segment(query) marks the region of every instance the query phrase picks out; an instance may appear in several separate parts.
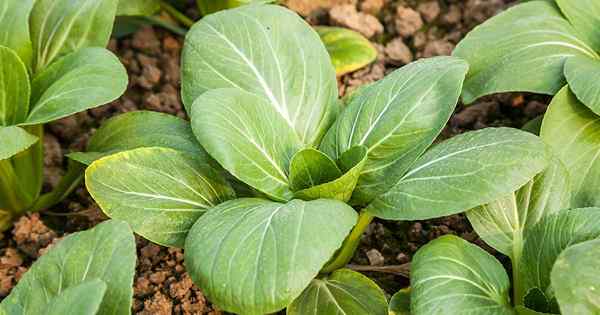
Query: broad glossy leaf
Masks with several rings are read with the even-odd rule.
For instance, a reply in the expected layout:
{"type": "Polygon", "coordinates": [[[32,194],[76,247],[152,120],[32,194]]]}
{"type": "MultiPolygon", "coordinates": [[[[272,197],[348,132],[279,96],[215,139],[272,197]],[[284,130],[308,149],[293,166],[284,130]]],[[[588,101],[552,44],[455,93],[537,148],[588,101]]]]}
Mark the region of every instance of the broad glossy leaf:
{"type": "Polygon", "coordinates": [[[189,230],[199,217],[209,209],[224,201],[235,197],[232,188],[207,163],[192,156],[166,148],[140,148],[134,150],[121,152],[96,161],[86,170],[86,185],[91,195],[108,216],[128,222],[134,231],[148,239],[161,245],[182,247],[189,230]]]}
{"type": "MultiPolygon", "coordinates": [[[[32,45],[29,30],[29,16],[33,6],[34,0],[4,0],[0,2],[0,25],[6,26],[0,29],[0,45],[12,49],[18,55],[25,65],[29,67],[31,63],[32,53],[32,45]]],[[[0,59],[4,63],[6,59],[3,55],[0,59]]]]}
{"type": "Polygon", "coordinates": [[[599,238],[600,236],[600,208],[585,208],[566,211],[544,218],[535,226],[530,231],[524,247],[522,261],[521,259],[519,277],[521,281],[524,292],[536,287],[541,289],[549,300],[552,298],[556,289],[551,287],[551,271],[560,253],[569,246],[586,241],[599,238]]]}
{"type": "MultiPolygon", "coordinates": [[[[21,309],[22,314],[45,314],[48,309],[55,306],[50,305],[62,294],[68,294],[64,298],[74,299],[74,295],[83,294],[87,295],[92,293],[89,289],[79,285],[96,279],[101,280],[106,284],[106,291],[98,312],[99,315],[118,314],[130,314],[131,305],[133,296],[133,280],[136,262],[136,249],[133,235],[127,223],[112,220],[100,224],[90,230],[71,234],[57,244],[47,253],[37,260],[29,270],[20,280],[9,296],[2,301],[1,307],[11,306],[11,310],[21,309]],[[87,289],[84,291],[68,291],[70,288],[87,289]]],[[[98,285],[94,285],[94,291],[99,292],[98,285]]]]}
{"type": "Polygon", "coordinates": [[[548,167],[541,173],[537,175],[529,182],[514,193],[490,203],[478,207],[467,212],[467,216],[475,231],[486,243],[502,253],[514,259],[519,259],[523,244],[529,230],[544,217],[558,212],[569,207],[570,198],[569,181],[569,175],[565,165],[555,156],[548,167]]]}
{"type": "Polygon", "coordinates": [[[446,314],[461,315],[514,315],[509,298],[510,283],[507,275],[503,267],[497,259],[477,246],[453,235],[448,235],[439,238],[422,247],[413,258],[411,266],[411,314],[416,315],[446,314]]]}
{"type": "Polygon", "coordinates": [[[317,145],[334,117],[338,92],[334,69],[330,62],[328,54],[315,31],[295,13],[279,6],[268,5],[264,6],[250,5],[220,12],[210,15],[194,25],[187,36],[182,57],[182,99],[189,113],[195,99],[208,90],[220,88],[234,88],[261,95],[267,99],[267,104],[271,106],[284,122],[294,130],[302,143],[312,146],[317,145]]]}
{"type": "Polygon", "coordinates": [[[355,71],[364,67],[374,61],[377,57],[377,51],[370,41],[361,35],[361,34],[346,28],[320,26],[315,28],[326,48],[329,54],[338,76],[355,71]]]}
{"type": "Polygon", "coordinates": [[[322,199],[308,202],[295,200],[285,204],[259,199],[236,199],[219,205],[211,209],[195,223],[186,240],[185,253],[186,267],[195,283],[199,285],[210,300],[227,312],[250,314],[260,314],[273,313],[284,308],[300,295],[339,247],[356,222],[357,214],[352,208],[342,202],[322,199]]]}
{"type": "Polygon", "coordinates": [[[32,84],[32,92],[31,103],[35,104],[31,110],[25,124],[30,125],[41,124],[55,120],[89,109],[103,105],[116,99],[126,90],[128,79],[125,69],[117,57],[107,50],[102,48],[86,48],[63,57],[35,77],[32,84]]]}
{"type": "Polygon", "coordinates": [[[218,161],[223,167],[240,180],[277,200],[289,200],[292,196],[289,186],[288,173],[291,158],[301,147],[299,140],[294,132],[264,97],[235,89],[220,89],[209,91],[198,98],[194,104],[191,112],[192,126],[193,131],[200,143],[212,157],[218,161]]]}
{"type": "Polygon", "coordinates": [[[551,274],[551,279],[554,287],[554,291],[563,314],[572,314],[591,315],[600,313],[600,263],[600,240],[596,239],[569,247],[560,254],[553,267],[551,274]]]}
{"type": "Polygon", "coordinates": [[[342,175],[342,172],[333,160],[323,153],[315,149],[308,148],[297,152],[292,158],[290,165],[290,174],[289,178],[291,191],[296,191],[308,188],[332,181],[338,178],[342,175]]]}
{"type": "Polygon", "coordinates": [[[556,2],[565,16],[566,16],[571,23],[578,32],[578,35],[588,43],[590,47],[594,48],[597,52],[600,51],[600,2],[593,0],[556,0],[556,2]]]}
{"type": "Polygon", "coordinates": [[[79,152],[69,155],[69,157],[88,165],[95,160],[104,156],[128,150],[144,147],[163,147],[187,153],[201,160],[216,164],[199,144],[194,136],[189,122],[172,115],[149,111],[134,111],[115,116],[103,124],[92,136],[87,147],[88,152],[79,152]]]}
{"type": "Polygon", "coordinates": [[[555,94],[565,83],[563,67],[566,58],[573,56],[586,56],[594,58],[598,57],[597,53],[578,37],[577,32],[563,16],[555,4],[543,1],[533,1],[515,6],[490,19],[470,32],[457,46],[453,55],[466,59],[471,67],[465,83],[462,99],[468,104],[481,96],[499,92],[524,91],[548,94],[555,94]]]}
{"type": "Polygon", "coordinates": [[[56,58],[79,50],[88,47],[105,47],[108,43],[112,29],[116,11],[119,0],[36,0],[29,20],[31,36],[33,47],[33,65],[34,73],[38,73],[52,63],[56,58]]]}
{"type": "Polygon", "coordinates": [[[594,59],[586,57],[575,56],[567,60],[565,64],[565,74],[571,90],[576,95],[578,99],[595,113],[600,115],[600,80],[597,79],[600,77],[600,59],[594,59]]]}
{"type": "MultiPolygon", "coordinates": [[[[8,126],[23,122],[27,117],[29,109],[30,87],[28,72],[25,66],[14,51],[4,46],[0,46],[0,126],[8,126]]],[[[3,34],[0,30],[0,36],[3,34]]],[[[0,10],[2,5],[0,3],[0,10]]]]}
{"type": "Polygon", "coordinates": [[[339,200],[345,202],[349,201],[353,193],[361,173],[367,160],[367,149],[363,146],[357,146],[342,154],[338,162],[344,174],[338,178],[331,181],[327,182],[295,192],[295,197],[300,199],[309,200],[323,198],[339,200]]]}
{"type": "Polygon", "coordinates": [[[374,198],[390,189],[405,173],[415,161],[431,144],[442,129],[455,108],[460,92],[463,80],[468,67],[464,61],[451,57],[437,57],[418,61],[405,66],[359,93],[343,111],[335,124],[331,127],[321,145],[321,150],[334,158],[338,158],[341,154],[354,146],[363,145],[368,148],[368,160],[361,174],[352,203],[357,204],[366,204],[374,198]]]}
{"type": "Polygon", "coordinates": [[[121,16],[148,16],[153,14],[160,10],[160,0],[119,0],[117,8],[116,15],[121,16]]]}
{"type": "Polygon", "coordinates": [[[520,130],[508,128],[487,128],[482,130],[462,134],[436,145],[421,157],[390,191],[378,197],[367,207],[367,211],[380,218],[399,220],[418,220],[439,217],[457,213],[494,201],[507,195],[524,185],[538,173],[547,167],[550,157],[550,152],[539,137],[520,130]]]}
{"type": "Polygon", "coordinates": [[[389,315],[410,315],[411,292],[410,288],[405,288],[395,293],[391,298],[389,303],[388,312],[389,315]]]}
{"type": "Polygon", "coordinates": [[[0,160],[4,160],[12,157],[19,153],[24,151],[36,143],[39,139],[35,136],[29,133],[23,129],[15,126],[9,127],[0,127],[0,160]]]}
{"type": "Polygon", "coordinates": [[[354,314],[387,315],[387,300],[384,291],[377,284],[367,277],[357,272],[347,269],[339,269],[327,276],[314,279],[308,287],[303,292],[287,309],[286,315],[331,315],[354,314]]]}
{"type": "Polygon", "coordinates": [[[554,151],[566,166],[571,176],[571,188],[573,193],[571,201],[571,207],[579,207],[600,206],[600,195],[597,188],[600,184],[600,146],[600,118],[579,102],[569,88],[565,87],[553,99],[542,124],[541,137],[554,151]]]}

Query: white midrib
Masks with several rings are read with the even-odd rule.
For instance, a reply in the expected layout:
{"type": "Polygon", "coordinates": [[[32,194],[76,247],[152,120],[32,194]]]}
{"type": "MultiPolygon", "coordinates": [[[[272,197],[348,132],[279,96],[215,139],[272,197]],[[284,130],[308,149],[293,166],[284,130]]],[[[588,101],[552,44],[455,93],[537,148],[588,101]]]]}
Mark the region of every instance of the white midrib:
{"type": "Polygon", "coordinates": [[[234,51],[247,65],[252,71],[259,82],[265,93],[267,97],[273,105],[273,107],[277,110],[287,123],[291,127],[295,130],[292,122],[290,119],[287,107],[283,106],[279,102],[272,91],[262,75],[255,66],[237,46],[228,39],[225,35],[220,32],[210,24],[206,23],[206,25],[234,51]]]}

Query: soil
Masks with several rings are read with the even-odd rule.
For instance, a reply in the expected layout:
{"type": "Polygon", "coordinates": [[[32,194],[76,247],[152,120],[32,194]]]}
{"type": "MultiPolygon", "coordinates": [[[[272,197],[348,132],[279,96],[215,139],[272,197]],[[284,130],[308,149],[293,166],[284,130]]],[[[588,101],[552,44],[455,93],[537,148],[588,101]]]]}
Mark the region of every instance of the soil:
{"type": "MultiPolygon", "coordinates": [[[[317,0],[286,0],[286,5],[300,13],[313,25],[337,25],[352,28],[370,38],[380,52],[377,61],[365,68],[339,78],[339,95],[344,95],[362,85],[379,80],[393,70],[418,58],[449,54],[460,39],[473,27],[510,5],[514,0],[317,0]]],[[[129,73],[130,82],[128,90],[121,98],[107,105],[72,116],[46,126],[45,190],[55,186],[66,168],[65,153],[84,149],[89,137],[106,119],[124,112],[144,109],[163,112],[186,118],[179,95],[180,83],[179,64],[183,38],[158,28],[146,27],[125,38],[111,40],[109,48],[118,55],[129,73]]],[[[39,214],[29,214],[19,219],[12,230],[0,235],[0,300],[7,295],[32,263],[65,235],[92,227],[106,218],[82,186],[59,205],[39,214]]],[[[137,237],[138,262],[134,285],[133,313],[138,314],[221,314],[192,282],[185,270],[182,250],[157,246],[137,237]]],[[[351,264],[376,267],[396,265],[407,266],[415,252],[428,241],[445,234],[456,234],[481,246],[505,262],[506,258],[495,252],[478,238],[463,215],[455,215],[439,219],[413,222],[398,222],[375,220],[369,227],[351,264]]],[[[486,97],[467,107],[460,104],[439,139],[444,139],[465,131],[494,126],[520,127],[526,122],[545,112],[549,98],[528,94],[512,93],[486,97]]],[[[407,278],[397,273],[367,272],[389,295],[408,285],[407,278]]]]}

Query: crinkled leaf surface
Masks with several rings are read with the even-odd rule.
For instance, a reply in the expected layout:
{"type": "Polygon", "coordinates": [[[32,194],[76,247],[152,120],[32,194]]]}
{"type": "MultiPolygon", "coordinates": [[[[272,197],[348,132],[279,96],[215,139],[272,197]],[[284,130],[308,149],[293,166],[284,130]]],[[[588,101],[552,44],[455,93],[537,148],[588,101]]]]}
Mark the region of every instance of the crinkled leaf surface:
{"type": "Polygon", "coordinates": [[[315,31],[295,13],[279,6],[267,5],[263,6],[249,5],[212,14],[198,22],[188,33],[182,55],[182,95],[184,104],[189,112],[195,99],[208,90],[220,88],[235,88],[263,96],[283,121],[295,131],[301,143],[314,146],[318,143],[333,119],[338,93],[334,69],[329,60],[328,54],[315,31]]]}
{"type": "Polygon", "coordinates": [[[575,208],[579,207],[600,206],[600,196],[597,189],[600,185],[600,139],[600,117],[591,112],[587,107],[580,103],[567,86],[554,97],[544,118],[541,131],[541,137],[554,151],[566,166],[571,176],[571,188],[573,193],[570,205],[575,208]]]}
{"type": "Polygon", "coordinates": [[[194,104],[191,114],[193,131],[200,143],[212,157],[218,161],[223,167],[240,180],[268,195],[274,199],[282,201],[291,199],[292,193],[289,187],[288,173],[290,161],[293,155],[300,150],[301,145],[295,133],[264,97],[235,89],[220,89],[207,92],[198,98],[194,104]]]}
{"type": "Polygon", "coordinates": [[[411,314],[416,315],[446,314],[465,315],[513,315],[509,294],[510,284],[509,279],[503,267],[497,259],[477,246],[453,235],[448,235],[439,238],[422,247],[413,258],[411,266],[411,314]]]}
{"type": "MultiPolygon", "coordinates": [[[[33,69],[36,74],[52,63],[56,58],[79,50],[86,47],[105,47],[108,43],[112,29],[116,11],[119,0],[36,0],[29,20],[31,36],[33,47],[33,69]]],[[[97,56],[88,61],[94,60],[97,56]]]]}
{"type": "MultiPolygon", "coordinates": [[[[27,117],[29,109],[30,87],[28,72],[25,66],[21,60],[13,50],[0,45],[0,126],[8,126],[23,122],[27,117]]],[[[2,5],[0,3],[0,10],[2,5]]]]}
{"type": "Polygon", "coordinates": [[[550,152],[539,137],[526,132],[510,128],[487,128],[482,130],[461,134],[435,146],[421,157],[390,191],[376,198],[365,210],[380,218],[399,220],[418,220],[439,217],[461,212],[506,196],[528,182],[538,173],[547,167],[550,157],[550,152]]]}
{"type": "Polygon", "coordinates": [[[384,291],[373,281],[360,273],[347,269],[340,269],[335,271],[326,277],[314,279],[308,287],[303,292],[287,309],[286,315],[336,315],[353,314],[388,315],[387,310],[387,300],[384,291]]]}
{"type": "MultiPolygon", "coordinates": [[[[29,16],[33,6],[34,0],[3,0],[0,4],[0,25],[5,26],[0,29],[0,45],[7,47],[15,51],[25,65],[29,67],[31,63],[32,53],[32,45],[29,30],[29,16]]],[[[3,55],[1,58],[3,64],[6,59],[3,55]]]]}
{"type": "MultiPolygon", "coordinates": [[[[600,115],[600,79],[600,59],[594,59],[586,57],[577,56],[567,59],[564,71],[571,90],[576,95],[578,99],[595,113],[600,115]]],[[[600,21],[597,26],[600,30],[600,21]]]]}
{"type": "Polygon", "coordinates": [[[160,0],[119,0],[117,8],[116,15],[121,16],[148,16],[153,14],[160,10],[160,0]]]}
{"type": "Polygon", "coordinates": [[[452,55],[466,59],[471,67],[465,83],[462,99],[468,104],[481,96],[499,92],[524,91],[547,94],[555,94],[565,83],[563,67],[566,58],[573,56],[585,56],[597,59],[598,54],[579,37],[575,29],[564,17],[554,3],[543,1],[533,1],[512,7],[490,19],[470,32],[459,44],[452,55]]]}
{"type": "Polygon", "coordinates": [[[336,27],[319,26],[314,28],[321,38],[329,54],[338,76],[358,70],[366,66],[375,60],[377,56],[377,51],[370,41],[364,37],[359,33],[346,28],[336,27]]]}
{"type": "Polygon", "coordinates": [[[92,136],[87,147],[88,152],[80,152],[69,154],[69,157],[88,165],[95,160],[104,156],[123,151],[144,147],[163,147],[187,153],[201,160],[216,164],[199,144],[192,132],[190,123],[175,116],[157,112],[147,111],[134,111],[115,116],[103,124],[92,136]]]}
{"type": "Polygon", "coordinates": [[[556,288],[551,288],[551,271],[559,255],[563,250],[572,245],[590,240],[600,238],[600,208],[582,208],[584,209],[566,210],[554,215],[546,217],[530,230],[529,235],[525,243],[519,273],[523,288],[523,292],[527,292],[529,289],[536,288],[541,289],[548,299],[553,298],[556,288]]]}
{"type": "Polygon", "coordinates": [[[554,157],[548,167],[541,173],[535,176],[531,181],[514,193],[508,196],[478,207],[467,212],[467,216],[475,231],[486,243],[514,260],[520,257],[522,247],[528,231],[544,217],[568,208],[570,200],[569,177],[567,169],[559,159],[554,157]]]}
{"type": "Polygon", "coordinates": [[[332,181],[338,178],[342,175],[342,172],[333,160],[323,153],[315,149],[307,148],[296,153],[292,158],[290,165],[290,188],[292,191],[296,191],[308,188],[332,181]]]}
{"type": "Polygon", "coordinates": [[[22,128],[14,126],[9,127],[0,127],[0,160],[4,160],[12,157],[19,153],[24,151],[30,147],[39,140],[37,137],[29,133],[22,128]]]}
{"type": "Polygon", "coordinates": [[[344,110],[334,125],[331,127],[321,145],[321,150],[336,159],[353,146],[364,145],[368,150],[368,159],[362,172],[351,203],[364,205],[396,184],[414,162],[431,144],[447,122],[456,105],[468,66],[464,61],[451,57],[438,57],[417,61],[401,68],[377,83],[370,86],[359,93],[344,110]]]}
{"type": "Polygon", "coordinates": [[[556,296],[563,314],[572,314],[591,315],[600,313],[600,263],[600,240],[596,239],[571,246],[562,252],[557,259],[552,269],[551,278],[556,296]]]}
{"type": "MultiPolygon", "coordinates": [[[[3,300],[1,306],[13,310],[21,310],[23,314],[45,314],[48,309],[52,307],[51,303],[62,294],[67,294],[66,298],[74,298],[73,295],[84,294],[88,298],[92,291],[88,290],[84,292],[66,291],[72,288],[82,289],[81,284],[97,279],[103,281],[106,285],[106,291],[98,312],[99,315],[118,314],[130,314],[133,292],[133,280],[136,262],[136,251],[133,233],[125,222],[111,220],[100,224],[90,230],[71,234],[61,241],[35,262],[20,280],[9,296],[3,300]]],[[[98,285],[94,285],[95,291],[99,291],[98,285]]]]}
{"type": "Polygon", "coordinates": [[[122,152],[95,161],[86,171],[86,185],[90,193],[108,216],[128,222],[134,231],[148,239],[161,245],[182,247],[189,230],[199,217],[209,209],[224,201],[234,197],[234,192],[227,182],[205,162],[192,156],[166,148],[141,148],[122,152]]]}
{"type": "Polygon", "coordinates": [[[61,58],[34,78],[32,86],[31,104],[35,104],[30,111],[26,124],[31,125],[40,124],[48,122],[108,103],[118,98],[126,89],[128,82],[128,77],[125,69],[116,56],[104,48],[86,48],[61,58]]]}
{"type": "Polygon", "coordinates": [[[229,201],[212,208],[195,223],[186,240],[185,253],[186,267],[195,283],[199,285],[211,300],[222,309],[230,312],[248,314],[264,314],[279,311],[288,305],[301,294],[339,247],[356,222],[357,214],[351,207],[339,201],[322,199],[313,201],[294,200],[286,204],[273,202],[261,199],[250,199],[246,198],[229,201]]]}
{"type": "Polygon", "coordinates": [[[575,1],[571,0],[555,0],[563,13],[578,32],[578,35],[588,43],[590,47],[594,48],[597,52],[600,51],[600,2],[593,0],[579,0],[575,1]]]}
{"type": "Polygon", "coordinates": [[[357,146],[343,153],[338,162],[342,170],[343,175],[329,182],[327,182],[295,192],[295,197],[300,199],[309,200],[323,198],[339,200],[345,202],[349,201],[353,193],[362,170],[367,160],[367,150],[365,146],[357,146]]]}
{"type": "Polygon", "coordinates": [[[410,315],[411,292],[410,288],[405,288],[395,293],[391,298],[389,303],[388,312],[389,315],[410,315]]]}

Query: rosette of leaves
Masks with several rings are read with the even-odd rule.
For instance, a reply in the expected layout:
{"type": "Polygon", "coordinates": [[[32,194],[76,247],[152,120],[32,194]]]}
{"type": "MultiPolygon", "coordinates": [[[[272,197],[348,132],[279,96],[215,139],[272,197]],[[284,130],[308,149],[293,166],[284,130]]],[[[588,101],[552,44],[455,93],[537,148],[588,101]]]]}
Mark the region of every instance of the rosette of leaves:
{"type": "Polygon", "coordinates": [[[457,213],[497,199],[524,185],[549,164],[549,151],[539,137],[516,129],[499,128],[467,133],[432,146],[455,108],[468,64],[454,57],[428,58],[403,67],[382,80],[361,90],[342,108],[338,96],[335,71],[319,35],[295,13],[276,5],[241,7],[208,15],[193,27],[186,38],[182,60],[182,98],[192,124],[176,118],[148,113],[132,113],[124,118],[116,118],[95,134],[88,149],[96,153],[78,154],[77,160],[92,162],[86,173],[86,186],[107,216],[127,221],[135,232],[159,244],[185,248],[186,267],[195,283],[224,311],[246,314],[274,313],[287,307],[288,314],[386,314],[388,305],[382,290],[366,277],[344,268],[353,255],[362,233],[373,218],[417,220],[457,213]]]}
{"type": "Polygon", "coordinates": [[[32,266],[21,278],[10,294],[0,304],[0,314],[7,315],[39,314],[52,315],[74,314],[85,315],[131,314],[133,294],[133,280],[136,263],[136,249],[133,234],[127,223],[120,221],[109,220],[87,231],[75,233],[66,237],[35,262],[32,266]]]}
{"type": "Polygon", "coordinates": [[[469,103],[481,96],[497,92],[518,91],[525,91],[552,95],[558,92],[567,82],[577,98],[595,113],[600,115],[600,80],[597,79],[600,74],[600,2],[595,0],[553,0],[549,1],[530,1],[510,8],[477,27],[461,41],[454,52],[455,56],[463,58],[469,62],[471,68],[465,82],[464,101],[469,103]]]}
{"type": "Polygon", "coordinates": [[[73,164],[56,191],[40,197],[42,185],[43,152],[42,141],[44,124],[109,102],[119,97],[127,87],[127,75],[118,58],[102,47],[107,46],[117,6],[117,0],[81,0],[77,1],[59,0],[4,0],[0,6],[0,193],[0,230],[8,228],[14,217],[28,210],[42,209],[58,201],[74,187],[73,183],[82,177],[83,168],[73,164]]]}
{"type": "Polygon", "coordinates": [[[457,314],[598,314],[600,310],[600,293],[597,289],[600,257],[600,211],[598,197],[597,173],[599,168],[596,161],[600,147],[598,119],[566,86],[555,96],[541,125],[541,137],[553,148],[556,155],[548,167],[528,183],[512,194],[468,211],[467,216],[476,232],[491,247],[510,258],[512,277],[508,277],[501,263],[482,249],[457,237],[447,236],[434,241],[420,250],[413,260],[411,278],[411,314],[436,314],[442,312],[457,314]]]}

